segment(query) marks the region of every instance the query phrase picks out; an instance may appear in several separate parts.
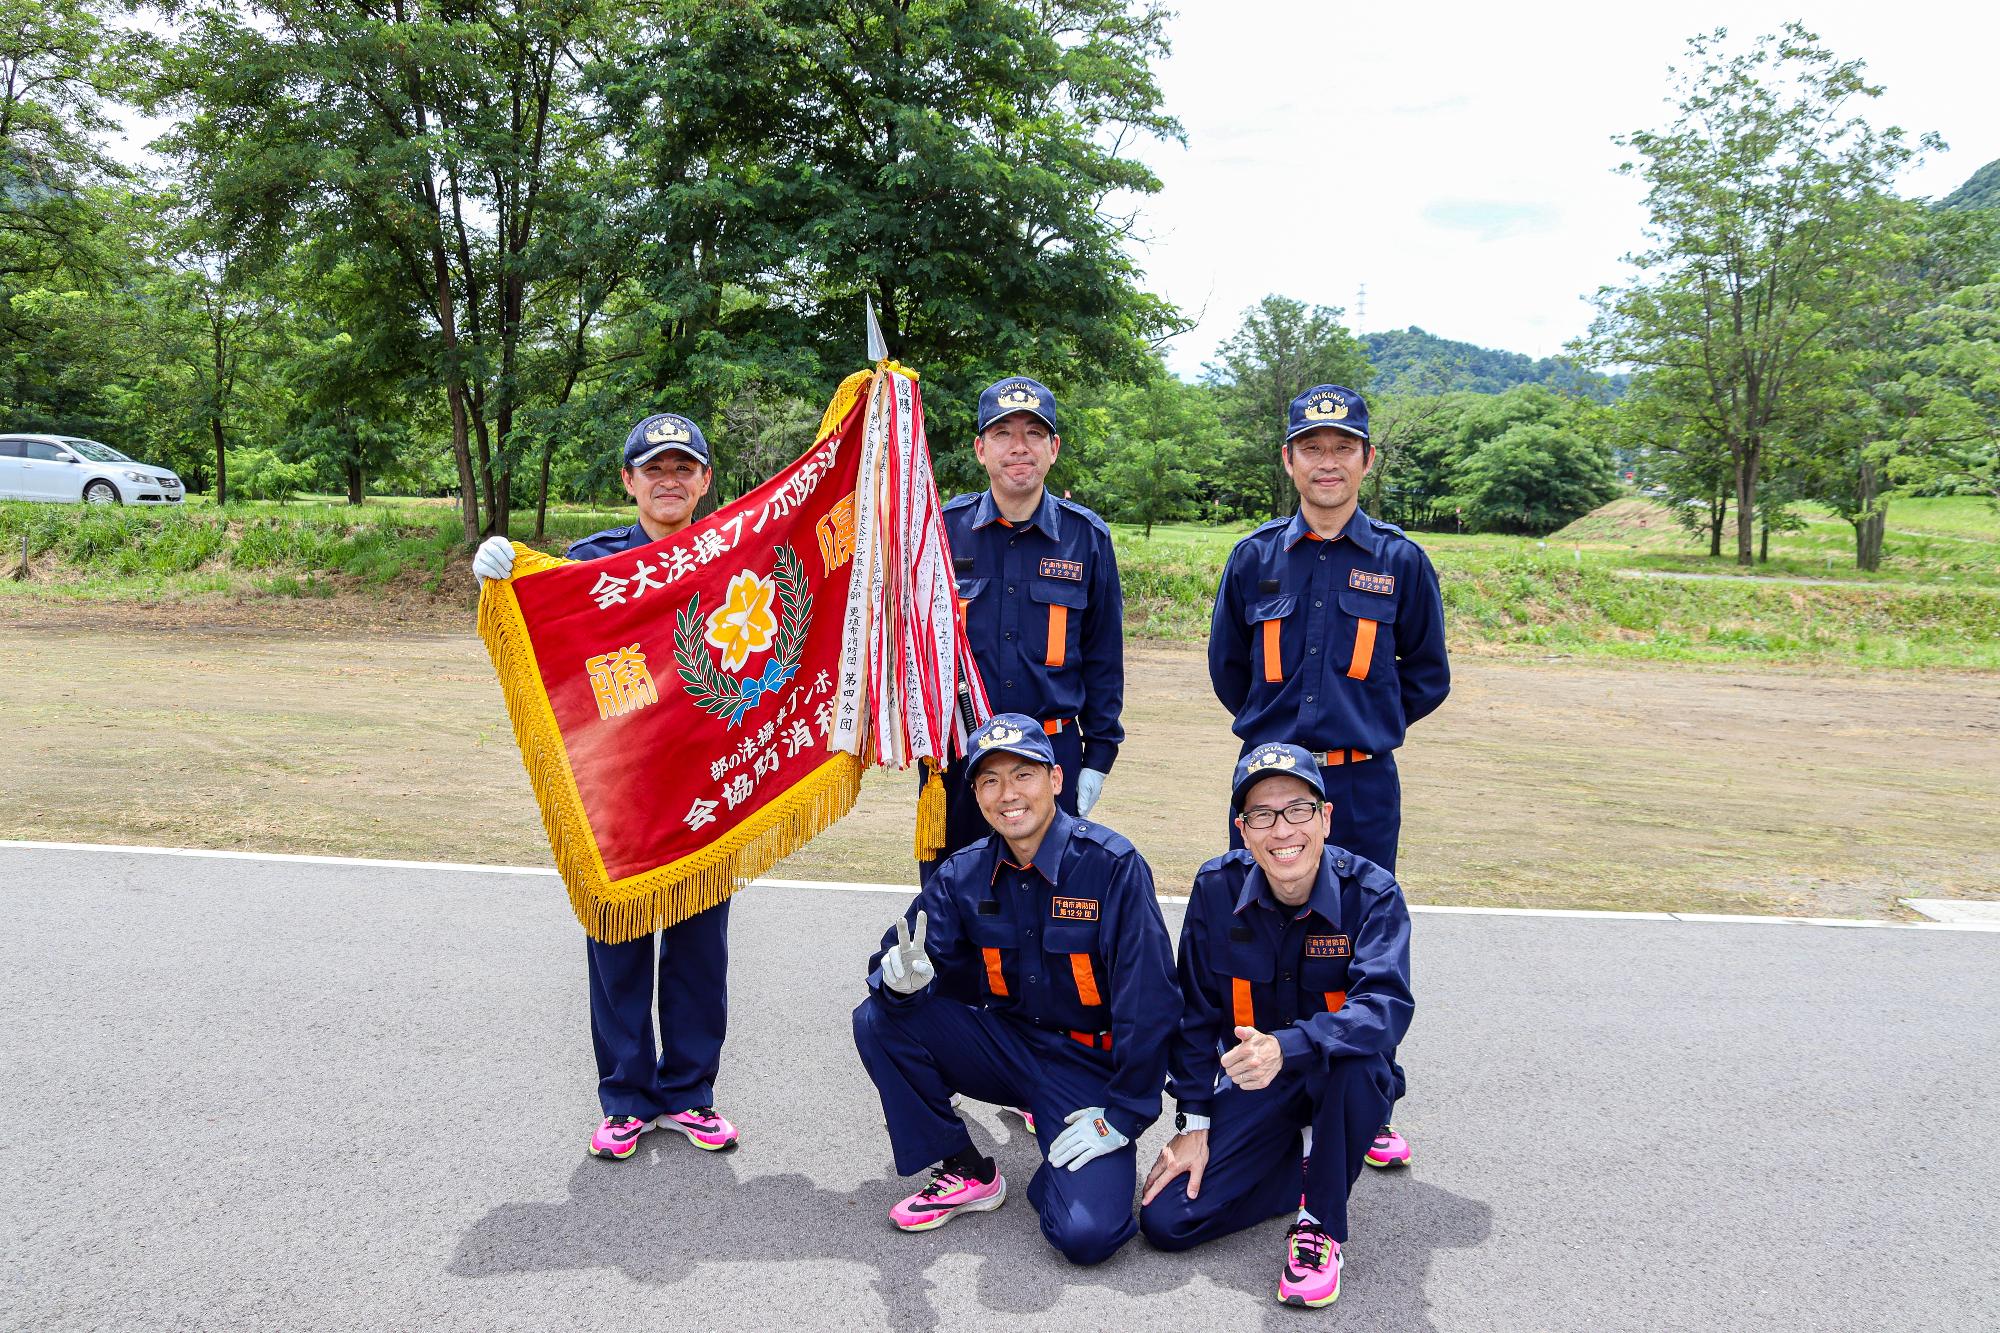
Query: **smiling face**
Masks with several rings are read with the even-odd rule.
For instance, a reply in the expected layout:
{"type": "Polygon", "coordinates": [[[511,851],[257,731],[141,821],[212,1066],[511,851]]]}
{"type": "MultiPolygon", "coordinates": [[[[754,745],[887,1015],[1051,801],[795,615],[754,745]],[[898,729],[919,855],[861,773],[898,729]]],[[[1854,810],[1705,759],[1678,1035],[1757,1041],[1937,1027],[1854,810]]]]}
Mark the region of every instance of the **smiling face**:
{"type": "Polygon", "coordinates": [[[1039,500],[1046,476],[1060,452],[1060,440],[1041,419],[1026,412],[1016,412],[991,423],[975,440],[975,454],[987,470],[994,495],[1000,503],[1025,504],[1039,500]]]}
{"type": "Polygon", "coordinates": [[[1262,779],[1245,794],[1243,814],[1259,811],[1278,812],[1278,819],[1267,829],[1252,828],[1239,816],[1238,823],[1244,843],[1263,872],[1278,901],[1289,906],[1302,905],[1309,896],[1321,865],[1321,855],[1330,831],[1331,808],[1323,803],[1317,813],[1302,823],[1291,823],[1282,813],[1286,808],[1322,800],[1304,780],[1287,774],[1262,779]]]}
{"type": "Polygon", "coordinates": [[[972,778],[973,793],[983,817],[1007,844],[1018,865],[1030,862],[1055,814],[1057,794],[1062,790],[1062,769],[1002,751],[979,765],[972,778]]]}
{"type": "Polygon", "coordinates": [[[1315,528],[1324,522],[1344,521],[1356,503],[1359,485],[1372,466],[1372,452],[1364,441],[1345,431],[1332,427],[1322,427],[1300,433],[1285,448],[1285,464],[1300,497],[1301,508],[1315,528]]]}
{"type": "Polygon", "coordinates": [[[687,527],[692,520],[696,505],[709,489],[712,479],[712,470],[687,455],[671,450],[654,457],[636,468],[622,469],[621,476],[624,487],[636,502],[646,531],[655,540],[687,527]]]}

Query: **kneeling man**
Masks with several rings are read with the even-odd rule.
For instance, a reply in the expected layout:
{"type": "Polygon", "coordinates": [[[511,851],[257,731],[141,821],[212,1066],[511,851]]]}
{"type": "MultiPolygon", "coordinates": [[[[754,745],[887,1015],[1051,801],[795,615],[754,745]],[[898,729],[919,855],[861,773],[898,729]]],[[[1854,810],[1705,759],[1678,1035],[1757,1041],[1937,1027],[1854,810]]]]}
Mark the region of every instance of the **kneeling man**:
{"type": "Polygon", "coordinates": [[[1409,980],[1409,915],[1396,880],[1378,865],[1327,843],[1330,816],[1317,762],[1306,750],[1285,743],[1253,746],[1236,767],[1232,799],[1245,848],[1207,862],[1197,874],[1182,931],[1178,962],[1184,1010],[1170,1052],[1170,1082],[1179,1107],[1176,1129],[1148,1175],[1140,1222],[1149,1242],[1163,1249],[1181,1250],[1295,1209],[1277,1295],[1287,1305],[1324,1306],[1338,1298],[1349,1192],[1392,1100],[1390,1054],[1405,1035],[1413,1009],[1409,980]]]}
{"type": "Polygon", "coordinates": [[[1030,1113],[1046,1160],[1027,1186],[1048,1241],[1075,1264],[1101,1263],[1134,1234],[1135,1141],[1159,1115],[1168,1041],[1180,1009],[1167,934],[1148,865],[1124,837],[1057,808],[1064,778],[1041,722],[1022,714],[999,714],[973,734],[969,744],[968,783],[993,834],[946,858],[871,961],[869,996],[853,1013],[856,1046],[880,1093],[899,1174],[932,1168],[931,1182],[890,1210],[897,1227],[927,1231],[963,1212],[991,1211],[1003,1203],[1007,1187],[994,1160],[979,1153],[952,1105],[953,1093],[1030,1113]]]}

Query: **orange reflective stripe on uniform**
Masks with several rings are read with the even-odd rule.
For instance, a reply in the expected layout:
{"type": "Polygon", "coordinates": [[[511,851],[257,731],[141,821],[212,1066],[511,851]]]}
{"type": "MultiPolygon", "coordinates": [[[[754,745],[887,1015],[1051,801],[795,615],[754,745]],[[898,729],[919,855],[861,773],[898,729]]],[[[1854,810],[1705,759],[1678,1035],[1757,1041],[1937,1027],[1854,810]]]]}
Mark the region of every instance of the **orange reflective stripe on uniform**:
{"type": "Polygon", "coordinates": [[[1353,656],[1346,673],[1349,678],[1363,680],[1367,678],[1372,661],[1378,622],[1370,619],[1358,619],[1353,656]]]}
{"type": "Polygon", "coordinates": [[[1231,978],[1234,1025],[1245,1027],[1255,1027],[1254,1010],[1251,993],[1250,982],[1244,978],[1231,978]]]}
{"type": "Polygon", "coordinates": [[[1281,646],[1281,631],[1282,621],[1278,619],[1268,619],[1262,622],[1263,634],[1264,678],[1266,682],[1282,682],[1283,672],[1281,646]]]}
{"type": "Polygon", "coordinates": [[[1048,642],[1044,665],[1057,669],[1064,665],[1066,654],[1066,631],[1068,606],[1051,603],[1048,609],[1048,642]]]}
{"type": "Polygon", "coordinates": [[[1347,994],[1343,991],[1324,992],[1324,998],[1326,1006],[1326,1012],[1330,1014],[1338,1012],[1346,1002],[1347,994]]]}
{"type": "Polygon", "coordinates": [[[1059,719],[1054,719],[1043,722],[1044,734],[1053,736],[1060,733],[1066,724],[1065,720],[1059,719]]]}
{"type": "Polygon", "coordinates": [[[1069,957],[1080,1000],[1086,1006],[1099,1006],[1102,1002],[1096,983],[1090,955],[1086,953],[1071,953],[1069,957]]]}
{"type": "Polygon", "coordinates": [[[1003,997],[1009,995],[1001,964],[1001,955],[999,949],[991,947],[982,949],[989,988],[994,995],[1003,997]]]}

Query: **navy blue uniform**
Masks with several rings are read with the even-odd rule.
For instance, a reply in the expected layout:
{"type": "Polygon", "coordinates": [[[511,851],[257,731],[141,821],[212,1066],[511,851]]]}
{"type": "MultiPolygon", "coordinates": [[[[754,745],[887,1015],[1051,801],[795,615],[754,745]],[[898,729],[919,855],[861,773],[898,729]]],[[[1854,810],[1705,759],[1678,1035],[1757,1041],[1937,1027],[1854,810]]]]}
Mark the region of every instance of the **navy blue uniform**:
{"type": "MultiPolygon", "coordinates": [[[[727,925],[730,905],[727,900],[670,928],[615,945],[587,938],[591,1028],[599,1079],[599,1100],[606,1115],[651,1118],[712,1104],[726,1024],[727,925]],[[656,1001],[660,1042],[656,1053],[654,1026],[656,1001]]],[[[598,532],[568,547],[567,556],[575,560],[591,560],[646,545],[652,541],[639,523],[598,532]]]]}
{"type": "MultiPolygon", "coordinates": [[[[1210,680],[1218,698],[1231,713],[1244,753],[1260,742],[1285,741],[1319,753],[1334,820],[1329,839],[1394,872],[1400,828],[1400,788],[1392,752],[1402,744],[1407,726],[1434,711],[1449,693],[1449,669],[1438,579],[1425,553],[1394,525],[1372,519],[1357,507],[1341,535],[1329,542],[1315,537],[1301,515],[1267,523],[1242,539],[1230,554],[1215,601],[1209,645],[1210,680]]],[[[1232,823],[1231,847],[1243,845],[1232,823]]]]}
{"type": "Polygon", "coordinates": [[[1346,1199],[1374,1136],[1391,1108],[1391,1053],[1406,1033],[1414,1009],[1409,980],[1409,917],[1399,886],[1385,869],[1328,844],[1312,891],[1302,908],[1280,905],[1248,851],[1234,851],[1206,863],[1197,874],[1179,944],[1179,978],[1184,1009],[1170,1052],[1170,1086],[1182,1112],[1211,1116],[1208,1162],[1197,1199],[1187,1198],[1185,1175],[1170,1183],[1141,1214],[1148,1240],[1165,1249],[1185,1248],[1295,1209],[1300,1197],[1302,1127],[1313,1130],[1313,1152],[1304,1172],[1305,1205],[1337,1241],[1347,1241],[1346,1199]],[[1238,1024],[1274,1035],[1285,1058],[1276,1080],[1255,1092],[1222,1085],[1220,1055],[1235,1044],[1238,1024]]]}
{"type": "MultiPolygon", "coordinates": [[[[1048,1167],[1046,1156],[1070,1112],[1103,1105],[1107,1122],[1134,1142],[1159,1115],[1168,1041],[1181,1005],[1172,974],[1172,954],[1148,866],[1128,841],[1111,830],[1057,811],[1030,868],[1011,864],[1004,841],[992,836],[946,858],[905,914],[913,926],[918,909],[928,914],[926,949],[937,971],[934,982],[908,997],[882,986],[878,953],[871,958],[870,995],[853,1013],[856,1046],[881,1095],[898,1172],[911,1175],[971,1147],[971,1139],[949,1101],[953,1093],[1033,1113],[1044,1161],[1027,1188],[1047,1239],[1075,1263],[1099,1263],[1134,1234],[1135,1149],[1130,1145],[1073,1171],[1048,1167]]],[[[896,941],[893,928],[883,939],[884,951],[896,941]]]]}
{"type": "MultiPolygon", "coordinates": [[[[1002,518],[990,491],[953,498],[943,510],[969,643],[994,713],[1019,712],[1054,728],[1049,738],[1065,782],[1057,801],[1065,812],[1076,814],[1078,772],[1085,767],[1109,773],[1124,735],[1121,722],[1124,680],[1121,588],[1109,530],[1095,512],[1046,492],[1034,516],[1016,525],[1002,518]]],[[[944,856],[985,836],[989,828],[964,780],[962,759],[946,769],[947,826],[944,853],[920,867],[926,883],[944,856]]]]}

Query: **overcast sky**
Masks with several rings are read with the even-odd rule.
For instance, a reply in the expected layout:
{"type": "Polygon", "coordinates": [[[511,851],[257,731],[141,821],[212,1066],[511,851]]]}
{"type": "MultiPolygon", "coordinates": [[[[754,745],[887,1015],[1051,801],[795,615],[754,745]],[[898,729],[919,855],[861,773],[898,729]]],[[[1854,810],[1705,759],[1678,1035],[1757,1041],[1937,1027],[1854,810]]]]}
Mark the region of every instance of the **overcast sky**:
{"type": "Polygon", "coordinates": [[[1782,4],[1709,2],[1663,6],[1436,4],[1360,5],[1332,0],[1181,0],[1170,59],[1158,70],[1167,107],[1182,120],[1189,142],[1143,148],[1165,188],[1143,205],[1141,258],[1149,286],[1204,320],[1169,348],[1169,366],[1192,378],[1249,305],[1270,292],[1347,309],[1349,326],[1371,331],[1418,325],[1439,335],[1541,356],[1554,353],[1589,323],[1588,293],[1621,279],[1620,257],[1641,244],[1643,189],[1612,171],[1624,157],[1611,135],[1667,123],[1666,74],[1690,34],[1723,25],[1743,41],[1799,16],[1843,58],[1859,56],[1887,94],[1867,106],[1873,123],[1940,133],[1951,148],[1905,174],[1904,194],[1942,196],[2000,152],[2000,109],[1994,99],[2000,4],[1782,4]],[[1366,283],[1366,313],[1358,321],[1357,290],[1366,283]]]}

